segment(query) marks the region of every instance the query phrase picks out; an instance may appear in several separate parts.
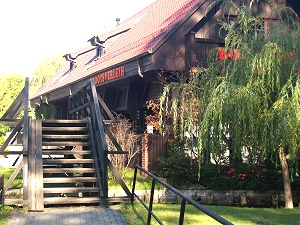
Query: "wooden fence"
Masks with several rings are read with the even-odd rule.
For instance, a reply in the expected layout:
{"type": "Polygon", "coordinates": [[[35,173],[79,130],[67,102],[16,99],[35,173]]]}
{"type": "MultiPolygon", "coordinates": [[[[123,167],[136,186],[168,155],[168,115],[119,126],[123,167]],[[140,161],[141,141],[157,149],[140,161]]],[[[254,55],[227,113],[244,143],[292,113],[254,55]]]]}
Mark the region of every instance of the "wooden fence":
{"type": "Polygon", "coordinates": [[[140,164],[144,169],[155,173],[161,171],[162,169],[160,165],[157,160],[160,157],[167,157],[167,139],[162,136],[164,135],[158,134],[142,134],[140,138],[141,148],[142,146],[142,152],[140,158],[140,164]]]}

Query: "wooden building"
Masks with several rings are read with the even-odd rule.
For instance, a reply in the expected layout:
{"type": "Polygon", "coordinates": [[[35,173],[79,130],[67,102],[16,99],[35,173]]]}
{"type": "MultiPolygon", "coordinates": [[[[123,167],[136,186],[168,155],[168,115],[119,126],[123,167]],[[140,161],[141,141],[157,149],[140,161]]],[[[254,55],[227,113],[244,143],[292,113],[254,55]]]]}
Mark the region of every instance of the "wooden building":
{"type": "MultiPolygon", "coordinates": [[[[73,95],[73,91],[77,89],[89,79],[94,78],[98,94],[102,97],[109,109],[117,113],[121,113],[132,119],[136,132],[142,133],[146,132],[145,118],[147,114],[146,101],[155,97],[162,91],[162,85],[158,78],[161,73],[167,76],[175,73],[184,74],[192,67],[205,66],[208,54],[211,49],[223,46],[226,33],[219,34],[219,28],[216,24],[224,12],[220,9],[221,1],[210,8],[214,0],[178,0],[174,1],[164,0],[158,0],[112,29],[93,37],[87,37],[89,44],[64,56],[67,62],[51,79],[30,98],[32,106],[45,104],[55,108],[55,119],[73,119],[78,118],[70,112],[70,106],[69,97],[73,95]]],[[[270,3],[266,0],[262,0],[258,2],[254,1],[252,9],[254,14],[258,14],[268,19],[270,14],[270,3]]],[[[280,6],[291,6],[296,12],[300,13],[299,5],[292,0],[275,0],[274,2],[280,6]]],[[[236,0],[235,3],[240,6],[249,4],[252,0],[236,0]]],[[[232,19],[236,15],[229,15],[232,19]]]]}
{"type": "MultiPolygon", "coordinates": [[[[209,8],[215,0],[158,0],[111,30],[93,37],[89,37],[89,44],[71,53],[65,54],[66,64],[33,95],[30,100],[32,106],[41,105],[49,109],[51,120],[32,120],[28,116],[28,97],[29,81],[27,77],[25,87],[12,105],[0,120],[4,124],[14,127],[11,134],[0,150],[0,154],[8,154],[4,150],[19,134],[23,136],[23,151],[12,153],[22,155],[23,159],[4,188],[5,192],[19,172],[23,167],[23,199],[21,204],[28,205],[29,211],[44,211],[44,204],[62,204],[101,203],[105,204],[109,202],[108,195],[108,169],[109,167],[130,199],[131,193],[112,164],[108,156],[115,154],[127,154],[126,149],[122,149],[105,124],[106,120],[115,121],[110,111],[124,114],[133,121],[136,132],[142,134],[146,131],[145,122],[145,117],[147,113],[146,101],[156,97],[162,90],[162,84],[159,79],[159,75],[163,74],[170,77],[176,73],[187,77],[190,69],[197,66],[206,66],[207,56],[211,49],[224,46],[225,31],[220,34],[217,22],[226,12],[224,8],[220,9],[221,1],[209,8]],[[116,149],[107,149],[106,136],[114,143],[116,149]],[[24,117],[20,120],[15,119],[24,108],[24,117]],[[66,193],[68,197],[61,196],[66,193]]],[[[257,2],[250,0],[236,0],[235,3],[240,6],[253,2],[252,12],[266,18],[266,23],[277,18],[269,18],[271,7],[267,0],[257,2]]],[[[149,151],[152,143],[155,149],[160,141],[146,137],[142,142],[142,167],[147,170],[152,156],[155,160],[159,156],[149,151]]],[[[294,0],[273,0],[277,4],[285,7],[291,5],[296,12],[300,13],[299,7],[294,0]]],[[[234,19],[235,15],[227,13],[227,18],[234,19]]]]}

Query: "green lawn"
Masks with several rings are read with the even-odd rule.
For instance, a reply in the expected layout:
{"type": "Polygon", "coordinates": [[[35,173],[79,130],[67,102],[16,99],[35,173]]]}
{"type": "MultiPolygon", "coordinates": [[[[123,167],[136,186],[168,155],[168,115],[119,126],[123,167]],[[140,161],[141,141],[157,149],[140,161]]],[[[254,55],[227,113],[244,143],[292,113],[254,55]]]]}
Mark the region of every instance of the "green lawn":
{"type": "Polygon", "coordinates": [[[8,216],[9,218],[10,212],[11,211],[5,211],[7,210],[3,211],[0,211],[0,225],[6,225],[7,221],[8,216]]]}
{"type": "MultiPolygon", "coordinates": [[[[151,188],[152,182],[152,178],[150,177],[145,177],[141,176],[138,172],[136,183],[135,190],[150,190],[151,188]]],[[[108,178],[108,182],[109,190],[122,190],[122,188],[116,179],[110,171],[109,170],[108,178]]],[[[129,189],[131,191],[133,183],[134,171],[134,170],[127,169],[124,175],[123,180],[129,189]]],[[[155,189],[162,189],[162,186],[156,182],[155,189]]]]}
{"type": "MultiPolygon", "coordinates": [[[[13,182],[11,186],[9,187],[12,189],[18,189],[22,187],[22,170],[21,170],[14,181],[13,182]]],[[[0,174],[4,174],[4,182],[6,183],[12,174],[14,172],[15,168],[3,168],[1,169],[0,170],[0,174]]]]}
{"type": "Polygon", "coordinates": [[[12,210],[16,209],[16,207],[6,206],[5,206],[3,211],[1,207],[0,210],[0,225],[6,225],[7,223],[7,219],[10,215],[12,211],[12,210]]]}
{"type": "MultiPolygon", "coordinates": [[[[220,206],[205,206],[208,208],[234,224],[239,225],[300,225],[300,208],[290,209],[278,208],[280,209],[264,208],[250,208],[242,207],[220,206]]],[[[141,204],[135,203],[134,205],[128,204],[121,204],[120,212],[128,224],[129,225],[144,225],[147,221],[147,212],[141,204]]],[[[169,225],[178,224],[180,205],[174,204],[154,204],[153,209],[154,213],[158,216],[165,225],[169,225]]],[[[193,225],[197,224],[206,225],[215,225],[220,224],[192,206],[187,204],[184,223],[193,225]]],[[[13,207],[5,206],[5,210],[3,212],[0,208],[0,225],[6,225],[7,218],[14,209],[13,207]]],[[[158,224],[153,217],[150,224],[158,224]]]]}
{"type": "MultiPolygon", "coordinates": [[[[223,217],[225,219],[236,225],[300,225],[300,208],[290,209],[278,208],[280,209],[266,208],[250,208],[242,207],[220,206],[205,206],[209,209],[223,217]]],[[[121,204],[120,211],[123,217],[129,225],[144,225],[147,221],[147,211],[141,204],[135,203],[134,205],[128,204],[121,204]]],[[[154,204],[153,211],[165,225],[169,225],[178,224],[180,205],[176,204],[154,204]]],[[[208,225],[221,224],[190,205],[187,205],[184,223],[193,225],[195,224],[208,225]]],[[[158,224],[152,216],[151,224],[158,224]]]]}

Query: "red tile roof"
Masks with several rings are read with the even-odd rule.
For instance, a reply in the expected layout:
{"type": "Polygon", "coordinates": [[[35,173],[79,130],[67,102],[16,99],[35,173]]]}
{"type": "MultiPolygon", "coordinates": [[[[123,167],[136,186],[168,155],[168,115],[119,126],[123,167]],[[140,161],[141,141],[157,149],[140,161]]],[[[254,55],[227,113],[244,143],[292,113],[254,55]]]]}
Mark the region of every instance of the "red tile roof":
{"type": "Polygon", "coordinates": [[[157,0],[157,1],[125,21],[120,25],[98,36],[101,41],[110,36],[123,30],[124,32],[113,38],[114,42],[108,40],[109,47],[106,44],[105,54],[96,61],[93,60],[96,54],[94,47],[90,45],[82,48],[70,54],[72,57],[76,57],[76,63],[77,67],[71,71],[69,71],[69,62],[59,70],[57,74],[52,77],[42,88],[37,91],[31,99],[33,99],[70,84],[86,78],[99,71],[103,71],[114,65],[119,64],[135,57],[151,51],[154,46],[158,44],[161,39],[180,21],[194,7],[200,2],[204,2],[204,0],[157,0]],[[79,55],[83,52],[87,53],[79,55]]]}

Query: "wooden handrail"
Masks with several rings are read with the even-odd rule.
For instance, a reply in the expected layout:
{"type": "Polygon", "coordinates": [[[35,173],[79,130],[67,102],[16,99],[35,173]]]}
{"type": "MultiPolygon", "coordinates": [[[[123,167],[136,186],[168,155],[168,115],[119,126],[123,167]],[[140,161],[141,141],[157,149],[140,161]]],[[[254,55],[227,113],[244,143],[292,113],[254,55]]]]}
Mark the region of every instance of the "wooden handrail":
{"type": "Polygon", "coordinates": [[[130,198],[130,192],[126,186],[122,179],[116,172],[111,163],[106,156],[109,154],[128,154],[128,152],[124,151],[110,131],[106,125],[100,110],[100,106],[101,106],[111,121],[116,122],[114,117],[99,94],[97,92],[93,77],[86,82],[81,85],[81,87],[71,92],[70,101],[70,109],[69,114],[71,118],[82,119],[87,117],[90,118],[90,127],[91,131],[90,131],[92,139],[91,143],[96,152],[93,152],[94,156],[98,180],[98,184],[100,188],[101,197],[106,198],[108,197],[108,179],[107,168],[109,167],[112,171],[127,194],[130,198]],[[116,148],[117,151],[109,151],[108,146],[106,140],[106,134],[112,142],[116,148]]]}
{"type": "Polygon", "coordinates": [[[24,117],[23,117],[12,131],[8,138],[7,138],[3,144],[0,149],[0,153],[1,151],[2,153],[9,144],[10,143],[12,143],[13,139],[16,135],[18,133],[21,131],[24,121],[24,117]]]}

